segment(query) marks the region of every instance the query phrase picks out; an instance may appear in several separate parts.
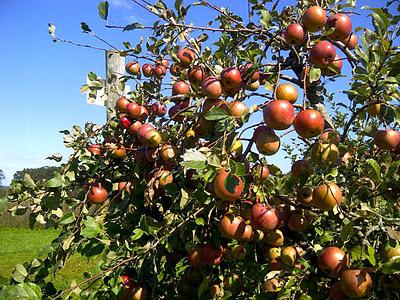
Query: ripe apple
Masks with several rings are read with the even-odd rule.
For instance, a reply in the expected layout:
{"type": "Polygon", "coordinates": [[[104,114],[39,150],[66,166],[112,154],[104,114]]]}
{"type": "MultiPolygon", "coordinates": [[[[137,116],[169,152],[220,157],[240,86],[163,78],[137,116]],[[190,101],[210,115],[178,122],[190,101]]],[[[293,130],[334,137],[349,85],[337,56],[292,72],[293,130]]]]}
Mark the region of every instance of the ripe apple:
{"type": "Polygon", "coordinates": [[[202,109],[203,113],[205,113],[215,107],[219,107],[225,111],[226,113],[230,113],[230,111],[229,104],[223,100],[213,100],[215,99],[206,98],[203,103],[202,105],[202,109]]]}
{"type": "Polygon", "coordinates": [[[139,121],[134,121],[136,122],[133,122],[131,126],[128,129],[128,133],[132,136],[136,136],[137,134],[137,132],[142,125],[143,124],[139,121]]]}
{"type": "Polygon", "coordinates": [[[328,143],[339,144],[341,139],[340,136],[337,131],[334,130],[330,128],[329,128],[325,130],[324,131],[319,137],[320,140],[324,143],[328,143]]]}
{"type": "Polygon", "coordinates": [[[284,34],[284,37],[287,43],[293,45],[300,45],[304,43],[305,39],[305,34],[303,26],[299,24],[293,23],[288,26],[284,34]]]}
{"type": "Polygon", "coordinates": [[[167,111],[165,104],[158,102],[156,102],[151,105],[151,112],[156,115],[156,116],[161,117],[165,115],[167,111]]]}
{"type": "Polygon", "coordinates": [[[253,173],[254,180],[257,182],[263,181],[268,178],[270,174],[269,169],[267,165],[258,165],[252,170],[254,170],[253,173]]]}
{"type": "Polygon", "coordinates": [[[236,239],[244,234],[246,224],[243,218],[239,216],[235,216],[232,214],[228,214],[223,216],[219,222],[219,230],[222,236],[232,239],[236,239]]]}
{"type": "Polygon", "coordinates": [[[180,122],[184,119],[184,115],[178,113],[182,110],[181,104],[177,103],[169,109],[168,114],[170,118],[176,122],[180,122]]]}
{"type": "Polygon", "coordinates": [[[222,88],[221,83],[217,78],[213,77],[208,77],[203,81],[202,86],[202,93],[206,96],[212,99],[217,99],[221,96],[222,92],[222,88]]]}
{"type": "Polygon", "coordinates": [[[278,213],[276,209],[268,206],[266,206],[260,203],[256,203],[258,204],[253,205],[251,209],[251,217],[250,215],[251,224],[256,228],[263,231],[270,230],[272,230],[277,226],[278,222],[278,213]]]}
{"type": "Polygon", "coordinates": [[[348,38],[350,35],[352,31],[352,24],[351,20],[349,16],[341,13],[339,13],[330,16],[327,21],[327,25],[329,29],[334,27],[334,31],[328,35],[328,39],[329,38],[333,40],[340,41],[348,38]]]}
{"type": "Polygon", "coordinates": [[[135,62],[130,62],[126,64],[125,68],[126,72],[130,74],[131,75],[138,75],[140,72],[140,67],[139,63],[135,62]]]}
{"type": "Polygon", "coordinates": [[[234,245],[231,249],[231,253],[235,259],[241,260],[245,258],[247,254],[247,251],[245,246],[238,244],[239,245],[234,245]]]}
{"type": "Polygon", "coordinates": [[[230,103],[229,102],[229,107],[231,116],[238,118],[239,118],[245,114],[248,110],[248,108],[242,101],[238,100],[235,100],[230,103]]]}
{"type": "Polygon", "coordinates": [[[253,91],[257,91],[260,86],[260,81],[256,80],[258,81],[255,81],[247,85],[246,86],[246,90],[253,91]]]}
{"type": "Polygon", "coordinates": [[[269,130],[264,131],[259,134],[256,140],[256,146],[258,150],[261,154],[268,155],[272,155],[276,153],[279,150],[280,146],[280,140],[278,136],[274,133],[272,129],[269,128],[269,130]]]}
{"type": "Polygon", "coordinates": [[[311,159],[315,164],[322,163],[335,163],[338,161],[339,157],[339,150],[337,146],[335,144],[331,143],[323,143],[319,141],[312,146],[311,151],[311,159]]]}
{"type": "Polygon", "coordinates": [[[147,119],[148,115],[148,111],[146,107],[142,105],[140,107],[140,112],[138,118],[141,121],[143,121],[147,119]]]}
{"type": "Polygon", "coordinates": [[[284,236],[282,231],[278,229],[274,229],[272,230],[266,231],[264,237],[263,241],[264,241],[269,245],[273,246],[278,247],[282,245],[284,241],[284,236]]]}
{"type": "Polygon", "coordinates": [[[311,218],[307,217],[300,213],[294,213],[289,216],[288,224],[288,228],[293,231],[298,232],[302,232],[306,230],[312,223],[312,222],[311,218]]]}
{"type": "Polygon", "coordinates": [[[185,68],[185,67],[182,63],[176,62],[172,64],[170,68],[170,73],[174,76],[180,76],[183,72],[185,68]]]}
{"type": "Polygon", "coordinates": [[[262,284],[261,289],[264,292],[276,293],[277,292],[280,290],[282,284],[281,283],[278,279],[274,278],[270,279],[268,279],[262,284]]]}
{"type": "Polygon", "coordinates": [[[200,252],[204,263],[208,265],[219,265],[221,262],[223,257],[224,251],[223,247],[220,245],[219,247],[215,247],[210,243],[208,243],[200,247],[200,252]]]}
{"type": "Polygon", "coordinates": [[[348,49],[353,50],[357,45],[358,44],[358,40],[357,36],[353,33],[351,33],[351,35],[347,38],[343,39],[342,42],[348,49]]]}
{"type": "Polygon", "coordinates": [[[149,124],[150,123],[146,123],[139,127],[139,129],[137,131],[137,137],[138,137],[140,141],[144,143],[145,141],[144,137],[147,131],[154,129],[153,125],[149,124]]]}
{"type": "Polygon", "coordinates": [[[113,147],[111,151],[111,155],[113,158],[117,158],[120,159],[125,157],[126,155],[126,151],[125,147],[121,145],[122,146],[117,146],[113,147]]]}
{"type": "Polygon", "coordinates": [[[206,75],[202,67],[200,66],[198,66],[196,67],[187,71],[187,75],[188,79],[192,84],[199,85],[202,83],[205,78],[206,75]]]}
{"type": "Polygon", "coordinates": [[[185,95],[189,93],[190,91],[190,85],[184,81],[180,80],[176,82],[175,82],[172,88],[172,94],[175,95],[185,95]]]}
{"type": "Polygon", "coordinates": [[[337,247],[331,246],[326,248],[325,248],[319,256],[318,261],[318,267],[324,272],[331,277],[339,277],[340,273],[348,268],[349,263],[349,259],[345,252],[341,249],[337,247]]]}
{"type": "Polygon", "coordinates": [[[167,68],[168,68],[169,64],[168,60],[164,58],[165,59],[158,59],[156,60],[156,64],[162,65],[163,66],[167,68]]]}
{"type": "Polygon", "coordinates": [[[181,63],[185,66],[189,66],[195,58],[195,54],[194,53],[191,49],[185,48],[181,48],[183,49],[179,49],[177,53],[177,57],[181,63]]]}
{"type": "Polygon", "coordinates": [[[156,147],[161,143],[162,139],[161,134],[155,129],[151,129],[144,134],[144,140],[147,145],[151,148],[155,148],[156,147]]]}
{"type": "Polygon", "coordinates": [[[320,31],[325,25],[327,20],[326,19],[326,14],[325,10],[318,6],[310,6],[306,11],[302,18],[302,21],[303,25],[306,29],[308,31],[312,33],[320,31]]]}
{"type": "Polygon", "coordinates": [[[201,255],[201,251],[198,249],[194,249],[188,254],[188,258],[189,264],[193,267],[200,267],[204,265],[203,259],[202,259],[201,255]]]}
{"type": "Polygon", "coordinates": [[[223,70],[221,74],[221,82],[222,88],[224,92],[229,94],[232,93],[236,94],[236,92],[240,89],[242,82],[242,80],[240,72],[237,68],[229,67],[223,70]]]}
{"type": "Polygon", "coordinates": [[[339,55],[336,55],[334,60],[327,65],[326,68],[321,69],[321,71],[322,75],[327,76],[331,76],[340,75],[343,65],[343,61],[339,55]]]}
{"type": "Polygon", "coordinates": [[[281,260],[285,265],[294,266],[295,263],[298,255],[295,247],[291,246],[287,246],[282,249],[280,258],[281,260]]]}
{"type": "Polygon", "coordinates": [[[269,247],[266,251],[267,260],[270,261],[280,258],[281,254],[281,248],[277,247],[269,247]]]}
{"type": "Polygon", "coordinates": [[[92,185],[89,190],[87,194],[87,198],[91,203],[96,204],[100,204],[106,201],[107,197],[108,197],[108,193],[106,189],[102,188],[101,184],[96,184],[98,185],[92,185]]]}
{"type": "Polygon", "coordinates": [[[119,111],[122,112],[126,112],[126,108],[127,106],[130,102],[129,101],[126,97],[120,97],[116,102],[116,106],[119,111]]]}
{"type": "Polygon", "coordinates": [[[367,111],[368,113],[371,117],[375,117],[379,114],[381,109],[381,104],[379,103],[375,103],[377,104],[372,104],[367,107],[367,111]]]}
{"type": "Polygon", "coordinates": [[[258,69],[251,71],[254,64],[248,63],[245,64],[240,66],[239,69],[241,77],[244,81],[251,83],[254,83],[258,81],[260,76],[260,73],[258,69]]]}
{"type": "Polygon", "coordinates": [[[316,188],[314,189],[312,197],[315,205],[322,210],[329,211],[327,210],[332,210],[336,205],[340,205],[340,204],[342,200],[342,194],[340,189],[336,184],[332,182],[333,183],[325,183],[320,185],[316,188]]]}
{"type": "Polygon", "coordinates": [[[312,198],[313,190],[311,187],[303,187],[299,189],[297,193],[297,199],[303,206],[310,207],[314,206],[313,197],[312,198]]]}
{"type": "Polygon", "coordinates": [[[154,71],[154,67],[150,64],[147,63],[142,66],[142,72],[145,77],[149,77],[153,76],[154,71]]]}
{"type": "Polygon", "coordinates": [[[319,42],[311,49],[310,54],[310,60],[312,64],[319,68],[325,68],[335,59],[336,55],[336,51],[334,46],[329,42],[324,40],[319,42]]]}
{"type": "Polygon", "coordinates": [[[175,159],[175,150],[173,146],[168,144],[166,144],[162,146],[160,152],[160,156],[163,161],[168,161],[173,159],[174,157],[175,159]]]}
{"type": "Polygon", "coordinates": [[[120,192],[125,191],[129,194],[131,193],[132,189],[131,189],[132,187],[132,183],[130,182],[123,181],[118,183],[118,189],[120,192]]]}
{"type": "Polygon", "coordinates": [[[159,64],[154,67],[153,73],[156,78],[161,79],[166,75],[167,69],[164,65],[159,64]]]}
{"type": "Polygon", "coordinates": [[[234,201],[240,198],[243,191],[243,183],[242,179],[238,176],[230,173],[223,169],[220,169],[214,179],[213,187],[214,185],[214,191],[218,198],[229,201],[234,201]]]}
{"type": "Polygon", "coordinates": [[[295,112],[292,104],[285,100],[274,100],[269,102],[264,106],[263,113],[264,120],[267,125],[268,126],[273,129],[279,130],[283,130],[289,128],[292,124],[295,117],[295,112]]]}
{"type": "Polygon", "coordinates": [[[294,127],[298,135],[304,138],[308,138],[315,137],[319,135],[323,132],[324,128],[324,120],[322,115],[319,111],[311,109],[307,109],[302,111],[297,114],[294,120],[294,127]]]}
{"type": "Polygon", "coordinates": [[[92,144],[88,146],[87,150],[94,155],[101,155],[102,153],[102,148],[100,144],[92,144]]]}
{"type": "Polygon", "coordinates": [[[346,270],[341,273],[340,277],[340,281],[341,287],[343,291],[348,297],[355,298],[363,298],[368,296],[372,288],[372,281],[371,277],[367,271],[354,269],[352,270],[346,270]]]}
{"type": "Polygon", "coordinates": [[[160,170],[156,173],[156,177],[157,177],[159,181],[159,185],[162,187],[166,186],[167,185],[172,183],[173,181],[173,176],[171,172],[167,170],[160,170]]]}
{"type": "Polygon", "coordinates": [[[128,115],[132,118],[138,119],[140,117],[141,109],[141,105],[135,102],[130,102],[126,107],[126,111],[128,115]]]}
{"type": "Polygon", "coordinates": [[[220,299],[222,296],[223,292],[218,284],[214,284],[210,287],[209,296],[210,294],[210,299],[220,299]]]}
{"type": "Polygon", "coordinates": [[[295,103],[297,101],[298,97],[298,92],[296,88],[293,84],[289,83],[285,83],[278,86],[276,90],[276,99],[281,100],[285,100],[291,103],[295,103]]]}
{"type": "Polygon", "coordinates": [[[331,299],[334,300],[346,300],[348,299],[346,295],[344,293],[341,287],[341,286],[340,282],[337,282],[331,286],[329,290],[329,297],[333,298],[331,299]]]}
{"type": "Polygon", "coordinates": [[[253,240],[255,235],[252,226],[248,224],[245,225],[244,233],[241,235],[237,237],[237,239],[238,241],[246,243],[251,241],[253,240]]]}
{"type": "Polygon", "coordinates": [[[312,174],[313,172],[313,167],[310,161],[303,159],[302,160],[298,160],[293,163],[291,169],[291,174],[295,177],[308,176],[312,174]]]}
{"type": "Polygon", "coordinates": [[[386,130],[379,130],[375,133],[374,140],[375,144],[379,149],[384,150],[392,150],[396,148],[400,143],[400,133],[397,131],[392,129],[388,129],[386,130]]]}

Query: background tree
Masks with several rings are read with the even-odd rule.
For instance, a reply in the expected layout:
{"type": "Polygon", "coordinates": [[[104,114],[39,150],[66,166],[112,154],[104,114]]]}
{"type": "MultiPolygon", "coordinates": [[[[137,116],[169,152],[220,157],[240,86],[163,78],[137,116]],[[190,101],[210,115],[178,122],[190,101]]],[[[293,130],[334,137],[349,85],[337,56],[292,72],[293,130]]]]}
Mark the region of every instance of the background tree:
{"type": "Polygon", "coordinates": [[[25,176],[25,174],[29,174],[34,181],[45,180],[50,179],[53,175],[54,172],[58,172],[60,169],[60,167],[52,166],[42,166],[44,167],[34,168],[26,168],[22,170],[18,171],[13,175],[13,179],[16,180],[23,180],[25,176]]]}
{"type": "Polygon", "coordinates": [[[5,179],[5,175],[3,171],[4,170],[0,170],[0,186],[2,183],[6,178],[5,179]]]}
{"type": "MultiPolygon", "coordinates": [[[[125,42],[123,51],[113,46],[118,53],[136,59],[125,66],[128,74],[117,80],[117,76],[109,78],[109,90],[119,94],[114,114],[104,126],[89,124],[64,132],[64,144],[74,151],[67,163],[48,180],[36,182],[29,176],[13,182],[10,198],[16,205],[12,213],[17,214],[29,208],[32,221],[60,228],[61,232],[45,258],[17,266],[8,285],[3,285],[0,296],[11,297],[17,293],[57,299],[74,293],[87,298],[180,299],[236,299],[335,299],[352,298],[395,299],[399,293],[399,143],[399,74],[396,66],[400,60],[399,48],[396,43],[399,33],[398,18],[390,13],[393,7],[369,8],[374,30],[361,27],[359,44],[350,20],[355,6],[354,1],[298,1],[281,10],[271,1],[249,1],[248,22],[228,10],[202,0],[183,7],[182,1],[175,1],[173,9],[161,1],[151,4],[147,1],[133,0],[137,5],[156,17],[152,27],[136,23],[125,26],[105,25],[123,31],[150,30],[150,37],[136,45],[125,42]],[[56,291],[48,275],[58,270],[75,251],[99,262],[98,269],[85,275],[85,280],[63,291],[56,291]],[[340,102],[326,88],[327,82],[338,80],[343,63],[349,63],[352,68],[346,102],[340,102]],[[204,26],[189,24],[186,19],[200,5],[218,15],[204,26]],[[293,161],[291,172],[286,174],[266,160],[278,151],[285,151],[293,161]],[[122,95],[127,80],[137,84],[129,95],[122,95]],[[284,140],[290,143],[281,147],[284,140]]],[[[104,86],[104,80],[89,72],[90,82],[80,89],[93,95],[104,86]]],[[[110,45],[85,23],[81,23],[82,31],[110,45]]],[[[99,3],[99,17],[108,20],[108,1],[99,3]]],[[[57,37],[54,24],[48,28],[54,41],[74,43],[57,37]]]]}

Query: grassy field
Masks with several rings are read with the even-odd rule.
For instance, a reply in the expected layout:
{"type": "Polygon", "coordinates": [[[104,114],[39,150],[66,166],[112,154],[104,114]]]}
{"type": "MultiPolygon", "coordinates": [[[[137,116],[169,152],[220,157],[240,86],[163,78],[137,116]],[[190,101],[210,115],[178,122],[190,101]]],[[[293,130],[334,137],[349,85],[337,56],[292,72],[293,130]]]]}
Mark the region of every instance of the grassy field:
{"type": "MultiPolygon", "coordinates": [[[[51,242],[57,235],[58,231],[49,229],[45,230],[32,230],[25,228],[0,228],[0,276],[9,277],[13,269],[16,264],[21,264],[38,256],[43,248],[51,242]]],[[[69,287],[72,280],[81,281],[83,278],[82,274],[94,267],[95,263],[94,261],[87,261],[85,258],[78,255],[73,255],[68,261],[66,267],[59,272],[56,278],[51,280],[57,289],[69,287]]]]}

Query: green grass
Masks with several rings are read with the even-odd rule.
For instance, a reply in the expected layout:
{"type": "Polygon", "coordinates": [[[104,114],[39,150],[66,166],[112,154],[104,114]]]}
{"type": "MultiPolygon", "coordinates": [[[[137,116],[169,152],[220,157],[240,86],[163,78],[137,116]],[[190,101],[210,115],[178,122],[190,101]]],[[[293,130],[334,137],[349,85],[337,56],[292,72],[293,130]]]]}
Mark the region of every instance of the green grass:
{"type": "MultiPolygon", "coordinates": [[[[21,264],[34,258],[38,257],[44,247],[50,244],[53,239],[57,237],[59,231],[50,229],[44,230],[32,230],[25,228],[0,228],[0,276],[6,277],[10,277],[12,270],[16,264],[21,264]]],[[[56,288],[59,289],[68,288],[72,280],[81,281],[83,278],[83,273],[93,268],[95,264],[95,261],[90,261],[79,255],[73,255],[67,262],[65,268],[59,271],[56,278],[49,278],[48,280],[52,281],[56,288]]]]}

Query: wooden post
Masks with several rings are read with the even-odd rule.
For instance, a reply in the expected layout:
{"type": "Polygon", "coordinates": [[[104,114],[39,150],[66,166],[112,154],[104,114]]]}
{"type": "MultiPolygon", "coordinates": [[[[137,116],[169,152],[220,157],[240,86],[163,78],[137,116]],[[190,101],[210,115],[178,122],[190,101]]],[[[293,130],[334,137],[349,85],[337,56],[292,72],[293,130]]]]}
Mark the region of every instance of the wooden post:
{"type": "Polygon", "coordinates": [[[110,50],[106,51],[106,82],[105,91],[108,96],[106,101],[106,105],[107,119],[108,120],[115,116],[116,112],[115,111],[115,105],[116,101],[119,97],[118,93],[117,93],[110,88],[116,84],[120,77],[124,76],[125,70],[125,57],[123,57],[117,52],[110,50]]]}

